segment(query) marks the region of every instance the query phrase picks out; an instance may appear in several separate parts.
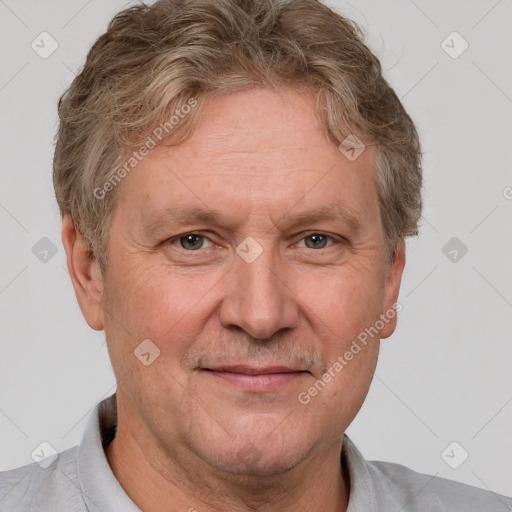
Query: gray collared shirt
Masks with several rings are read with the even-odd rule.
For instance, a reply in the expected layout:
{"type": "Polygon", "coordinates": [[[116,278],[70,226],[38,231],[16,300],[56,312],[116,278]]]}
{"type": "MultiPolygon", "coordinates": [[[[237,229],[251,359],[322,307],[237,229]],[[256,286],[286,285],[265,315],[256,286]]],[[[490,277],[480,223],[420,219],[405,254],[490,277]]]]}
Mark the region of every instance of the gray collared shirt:
{"type": "MultiPolygon", "coordinates": [[[[135,512],[140,511],[123,489],[113,473],[105,456],[104,448],[115,436],[117,420],[114,394],[99,403],[87,423],[80,445],[62,452],[47,468],[40,462],[0,473],[0,512],[135,512]]],[[[460,483],[415,472],[403,466],[392,463],[367,461],[345,434],[341,458],[348,469],[351,485],[348,512],[507,512],[512,510],[512,499],[460,483]]]]}

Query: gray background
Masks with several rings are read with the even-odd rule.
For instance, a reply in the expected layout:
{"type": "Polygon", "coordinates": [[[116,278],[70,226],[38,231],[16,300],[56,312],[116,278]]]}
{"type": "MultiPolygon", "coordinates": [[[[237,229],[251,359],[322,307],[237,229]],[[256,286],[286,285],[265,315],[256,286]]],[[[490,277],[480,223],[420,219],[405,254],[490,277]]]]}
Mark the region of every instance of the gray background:
{"type": "MultiPolygon", "coordinates": [[[[512,221],[511,139],[512,135],[511,0],[446,1],[366,0],[355,3],[330,1],[337,10],[359,21],[368,33],[368,43],[381,59],[385,74],[417,124],[424,148],[425,206],[420,237],[408,242],[407,263],[399,299],[403,306],[396,333],[383,343],[376,375],[365,405],[348,432],[367,458],[398,462],[418,471],[449,478],[512,496],[512,388],[510,379],[512,316],[512,221]],[[457,30],[470,46],[459,58],[453,58],[443,49],[442,41],[457,30]],[[452,469],[440,454],[454,440],[462,447],[448,450],[451,465],[461,462],[464,448],[470,456],[458,469],[452,469]],[[453,236],[460,240],[443,252],[443,247],[453,236]],[[463,256],[461,243],[469,250],[463,256]]],[[[2,232],[0,287],[1,329],[0,388],[0,471],[32,462],[30,454],[43,439],[60,451],[79,443],[91,407],[116,389],[102,334],[90,330],[81,316],[65,266],[65,257],[60,240],[60,221],[51,186],[51,164],[57,100],[85,59],[86,52],[114,14],[128,3],[116,0],[4,1],[0,1],[0,39],[3,57],[0,71],[1,159],[0,221],[2,232]],[[33,40],[42,47],[40,32],[47,31],[60,46],[45,60],[30,47],[33,40]],[[57,253],[43,262],[31,250],[45,236],[57,247],[57,253]]],[[[452,54],[462,48],[460,40],[451,35],[445,44],[452,54]]]]}

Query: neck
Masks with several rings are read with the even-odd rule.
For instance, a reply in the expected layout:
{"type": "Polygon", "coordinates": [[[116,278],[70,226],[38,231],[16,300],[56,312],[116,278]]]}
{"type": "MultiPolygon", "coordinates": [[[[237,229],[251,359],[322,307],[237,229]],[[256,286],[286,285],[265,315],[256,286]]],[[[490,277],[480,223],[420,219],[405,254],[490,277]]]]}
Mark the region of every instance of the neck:
{"type": "Polygon", "coordinates": [[[245,475],[222,472],[207,464],[182,444],[175,443],[177,447],[171,456],[158,445],[136,417],[125,417],[121,407],[118,411],[118,426],[115,438],[105,449],[107,459],[114,474],[127,494],[138,507],[145,512],[168,512],[181,510],[207,512],[224,512],[228,510],[235,512],[297,512],[307,510],[317,510],[345,512],[348,504],[349,489],[348,470],[340,465],[342,441],[324,446],[315,453],[308,454],[299,464],[285,472],[273,476],[245,475]]]}

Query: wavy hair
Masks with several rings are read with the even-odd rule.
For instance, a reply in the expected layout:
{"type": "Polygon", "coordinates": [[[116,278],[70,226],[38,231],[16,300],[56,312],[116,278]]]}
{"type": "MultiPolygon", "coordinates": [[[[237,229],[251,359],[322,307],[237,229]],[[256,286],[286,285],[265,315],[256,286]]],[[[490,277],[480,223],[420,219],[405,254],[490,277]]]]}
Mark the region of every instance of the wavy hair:
{"type": "Polygon", "coordinates": [[[417,234],[422,205],[421,191],[422,181],[420,141],[415,127],[396,94],[383,77],[380,62],[364,43],[364,34],[357,24],[335,12],[317,0],[159,0],[149,5],[142,3],[119,12],[91,48],[83,68],[59,100],[58,111],[60,122],[57,135],[53,166],[54,187],[61,214],[69,214],[104,272],[108,262],[107,244],[110,219],[114,210],[117,186],[99,199],[94,191],[112,179],[122,162],[147,140],[147,136],[193,99],[198,105],[174,127],[165,139],[165,144],[178,144],[192,133],[203,104],[215,95],[256,86],[273,88],[294,87],[315,92],[315,107],[325,131],[337,145],[355,129],[363,136],[363,143],[376,146],[375,177],[388,263],[394,259],[399,240],[417,234]]]}

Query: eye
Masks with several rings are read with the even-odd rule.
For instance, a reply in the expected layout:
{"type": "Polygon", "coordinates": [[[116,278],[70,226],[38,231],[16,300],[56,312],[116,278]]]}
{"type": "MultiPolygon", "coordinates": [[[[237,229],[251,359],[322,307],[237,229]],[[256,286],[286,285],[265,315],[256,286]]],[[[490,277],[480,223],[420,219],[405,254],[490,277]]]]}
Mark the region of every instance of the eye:
{"type": "Polygon", "coordinates": [[[187,250],[194,251],[203,248],[205,241],[209,241],[208,237],[195,233],[190,233],[179,236],[171,242],[179,242],[180,247],[187,250]]]}
{"type": "MultiPolygon", "coordinates": [[[[173,245],[179,243],[180,248],[190,251],[198,251],[199,249],[206,248],[205,244],[212,242],[205,236],[197,233],[188,233],[176,237],[168,242],[173,245]]],[[[310,249],[323,249],[333,244],[333,237],[324,233],[312,233],[302,238],[300,242],[305,241],[305,246],[310,249]]]]}
{"type": "Polygon", "coordinates": [[[327,247],[328,240],[333,240],[332,237],[323,233],[313,233],[306,236],[302,239],[306,241],[305,243],[306,247],[313,249],[322,249],[327,247]]]}

